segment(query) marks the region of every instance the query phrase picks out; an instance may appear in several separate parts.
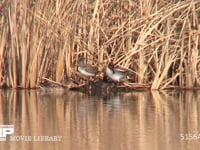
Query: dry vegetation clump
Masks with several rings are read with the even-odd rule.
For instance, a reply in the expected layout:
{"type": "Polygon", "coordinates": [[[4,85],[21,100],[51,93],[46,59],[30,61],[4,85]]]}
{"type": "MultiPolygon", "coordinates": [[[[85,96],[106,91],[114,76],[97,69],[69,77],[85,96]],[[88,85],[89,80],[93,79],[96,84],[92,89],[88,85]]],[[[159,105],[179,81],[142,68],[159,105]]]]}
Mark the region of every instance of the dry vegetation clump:
{"type": "Polygon", "coordinates": [[[4,0],[0,2],[0,86],[19,88],[35,88],[39,85],[44,82],[44,78],[50,79],[60,83],[64,80],[69,80],[76,70],[76,66],[78,57],[84,56],[89,64],[97,65],[102,72],[108,62],[112,60],[120,66],[129,70],[129,77],[134,79],[125,84],[130,87],[136,85],[149,85],[151,89],[180,88],[188,88],[199,87],[200,83],[200,38],[200,1],[194,0],[159,0],[148,0],[144,1],[138,0],[88,0],[82,1],[76,0],[72,1],[52,0],[4,0]]]}

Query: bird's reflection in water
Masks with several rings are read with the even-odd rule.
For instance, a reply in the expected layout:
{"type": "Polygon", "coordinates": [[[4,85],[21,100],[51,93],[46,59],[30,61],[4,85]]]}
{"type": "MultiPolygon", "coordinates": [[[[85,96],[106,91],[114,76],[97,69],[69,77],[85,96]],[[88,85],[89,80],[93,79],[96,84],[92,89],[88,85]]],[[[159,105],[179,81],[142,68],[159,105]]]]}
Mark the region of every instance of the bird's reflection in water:
{"type": "Polygon", "coordinates": [[[23,141],[19,142],[14,142],[8,141],[0,144],[0,149],[39,149],[63,149],[63,148],[72,150],[81,149],[89,150],[97,149],[112,150],[121,149],[128,150],[133,148],[137,150],[142,149],[147,149],[151,150],[156,149],[178,149],[198,149],[198,140],[192,141],[181,140],[180,135],[192,134],[199,133],[200,125],[199,115],[200,101],[199,102],[200,92],[182,91],[166,91],[162,92],[152,91],[119,93],[119,92],[102,93],[98,92],[89,93],[68,91],[45,91],[45,93],[35,90],[0,90],[0,124],[13,124],[15,129],[14,136],[46,136],[62,136],[62,141],[52,142],[27,142],[23,141]]]}

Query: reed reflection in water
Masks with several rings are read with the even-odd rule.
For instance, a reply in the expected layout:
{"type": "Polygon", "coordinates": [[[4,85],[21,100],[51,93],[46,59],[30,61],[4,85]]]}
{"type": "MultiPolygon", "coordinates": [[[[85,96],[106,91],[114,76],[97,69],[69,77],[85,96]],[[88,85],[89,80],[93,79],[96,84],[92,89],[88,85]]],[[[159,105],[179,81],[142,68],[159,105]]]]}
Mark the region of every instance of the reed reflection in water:
{"type": "Polygon", "coordinates": [[[47,91],[45,94],[35,90],[0,90],[0,125],[10,124],[14,126],[15,133],[11,136],[61,136],[62,140],[53,142],[43,141],[10,141],[9,135],[6,142],[0,142],[0,149],[19,150],[33,149],[42,150],[46,149],[51,150],[61,149],[72,150],[120,150],[146,150],[158,150],[181,149],[186,150],[199,148],[200,138],[194,139],[189,138],[188,134],[197,135],[200,133],[200,122],[199,118],[200,112],[200,92],[184,91],[179,92],[175,91],[156,92],[142,92],[120,93],[114,93],[98,95],[91,95],[83,93],[70,91],[58,92],[47,91]]]}

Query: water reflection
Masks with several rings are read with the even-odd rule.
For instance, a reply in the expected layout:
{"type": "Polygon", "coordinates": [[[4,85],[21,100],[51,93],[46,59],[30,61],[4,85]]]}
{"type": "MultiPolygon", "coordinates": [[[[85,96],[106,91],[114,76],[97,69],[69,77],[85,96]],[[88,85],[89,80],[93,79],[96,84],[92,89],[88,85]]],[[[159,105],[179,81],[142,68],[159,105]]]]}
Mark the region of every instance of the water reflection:
{"type": "Polygon", "coordinates": [[[92,150],[132,150],[133,148],[137,150],[144,149],[152,150],[169,149],[198,149],[200,141],[200,122],[199,118],[200,110],[200,92],[196,91],[175,91],[149,92],[114,93],[98,95],[91,95],[83,93],[68,91],[62,91],[41,93],[40,91],[32,90],[0,90],[0,125],[13,124],[15,132],[12,136],[38,136],[59,136],[63,138],[59,141],[32,141],[10,141],[10,135],[5,142],[0,142],[0,149],[20,150],[35,149],[41,150],[46,149],[64,149],[75,150],[79,149],[92,150]]]}

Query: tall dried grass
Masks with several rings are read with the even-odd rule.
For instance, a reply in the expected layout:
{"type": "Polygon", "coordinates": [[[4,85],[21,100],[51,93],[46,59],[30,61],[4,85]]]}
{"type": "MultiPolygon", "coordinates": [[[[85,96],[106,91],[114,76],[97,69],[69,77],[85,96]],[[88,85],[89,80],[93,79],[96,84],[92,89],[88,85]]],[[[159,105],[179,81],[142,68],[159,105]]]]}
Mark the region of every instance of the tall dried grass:
{"type": "Polygon", "coordinates": [[[199,59],[200,39],[200,2],[195,0],[187,1],[174,1],[170,0],[164,1],[149,0],[145,1],[117,0],[91,0],[81,1],[37,0],[13,0],[7,1],[5,0],[0,2],[0,11],[1,15],[0,20],[0,86],[4,86],[16,88],[36,88],[39,84],[43,82],[43,78],[48,78],[60,82],[72,75],[76,65],[79,55],[85,56],[90,64],[97,65],[102,71],[110,60],[114,60],[119,65],[131,71],[129,75],[134,83],[151,85],[151,89],[163,89],[172,87],[189,88],[196,87],[200,85],[199,71],[200,67],[199,59]]]}

